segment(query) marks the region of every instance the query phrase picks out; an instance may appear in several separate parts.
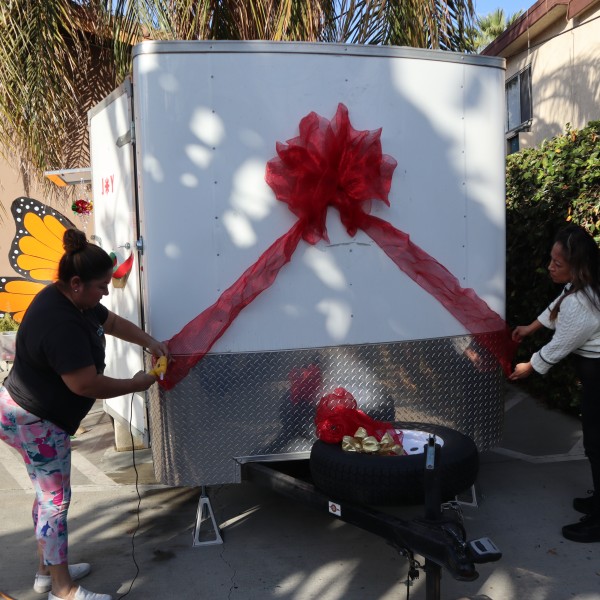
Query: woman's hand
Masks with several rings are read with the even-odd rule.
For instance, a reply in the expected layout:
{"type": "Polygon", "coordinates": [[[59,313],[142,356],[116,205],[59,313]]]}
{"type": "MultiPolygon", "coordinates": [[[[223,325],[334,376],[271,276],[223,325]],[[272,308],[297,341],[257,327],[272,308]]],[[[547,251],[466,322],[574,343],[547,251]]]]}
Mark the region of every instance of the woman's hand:
{"type": "Polygon", "coordinates": [[[164,342],[160,342],[154,339],[153,339],[151,343],[146,346],[147,348],[154,357],[158,358],[162,356],[166,356],[170,363],[171,359],[169,350],[167,346],[164,342]]]}
{"type": "Polygon", "coordinates": [[[520,363],[515,366],[513,373],[509,376],[509,380],[514,381],[519,379],[523,379],[527,377],[532,374],[534,370],[529,361],[525,363],[520,363]]]}
{"type": "Polygon", "coordinates": [[[518,342],[522,341],[523,338],[526,337],[527,333],[526,331],[527,327],[525,326],[517,326],[512,332],[512,340],[518,342]]]}
{"type": "Polygon", "coordinates": [[[536,319],[528,325],[524,325],[518,326],[514,329],[512,333],[512,337],[513,341],[521,342],[523,338],[535,332],[543,327],[542,323],[536,319]]]}
{"type": "Polygon", "coordinates": [[[144,371],[139,371],[133,376],[131,380],[133,387],[133,391],[138,392],[146,391],[148,389],[156,382],[156,377],[147,373],[144,371]]]}

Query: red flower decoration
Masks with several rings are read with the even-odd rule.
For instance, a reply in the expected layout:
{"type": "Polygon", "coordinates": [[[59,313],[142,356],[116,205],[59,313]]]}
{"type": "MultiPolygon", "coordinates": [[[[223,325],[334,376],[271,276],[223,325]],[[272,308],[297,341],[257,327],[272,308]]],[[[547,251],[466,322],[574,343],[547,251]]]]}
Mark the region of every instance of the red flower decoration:
{"type": "Polygon", "coordinates": [[[73,212],[79,214],[88,215],[92,212],[93,208],[93,203],[84,199],[80,199],[73,202],[72,207],[73,212]]]}
{"type": "Polygon", "coordinates": [[[395,431],[393,425],[389,423],[375,420],[359,409],[357,403],[352,394],[340,386],[329,394],[321,398],[317,407],[315,417],[316,433],[318,438],[327,443],[340,443],[345,436],[354,436],[357,430],[362,427],[366,430],[368,435],[373,436],[379,441],[387,431],[396,442],[401,444],[401,439],[395,431]]]}
{"type": "Polygon", "coordinates": [[[392,176],[398,162],[390,156],[382,154],[381,141],[381,128],[373,131],[357,131],[351,126],[346,106],[340,103],[331,122],[313,111],[302,119],[299,126],[299,136],[282,143],[276,143],[277,157],[268,161],[266,169],[266,180],[279,200],[288,204],[290,209],[302,221],[302,238],[313,245],[321,239],[328,240],[326,228],[327,206],[332,205],[339,210],[341,219],[351,237],[361,226],[364,215],[370,213],[371,200],[380,200],[389,205],[388,195],[391,187],[392,176]]]}
{"type": "Polygon", "coordinates": [[[343,408],[355,410],[358,409],[357,403],[352,394],[342,387],[338,387],[333,392],[322,397],[318,404],[315,415],[315,420],[316,422],[324,419],[339,408],[343,408]]]}

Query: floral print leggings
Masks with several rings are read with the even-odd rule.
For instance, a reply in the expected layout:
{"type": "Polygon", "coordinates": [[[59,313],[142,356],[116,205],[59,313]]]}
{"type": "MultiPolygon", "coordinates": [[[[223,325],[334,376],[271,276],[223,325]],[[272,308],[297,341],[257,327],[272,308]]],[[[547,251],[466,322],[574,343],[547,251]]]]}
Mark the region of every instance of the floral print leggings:
{"type": "Polygon", "coordinates": [[[43,553],[44,565],[67,564],[68,539],[67,515],[71,494],[70,480],[71,464],[71,443],[69,434],[49,421],[41,419],[25,410],[15,403],[3,385],[0,389],[0,439],[18,451],[23,459],[36,494],[33,506],[32,514],[36,537],[43,553]]]}

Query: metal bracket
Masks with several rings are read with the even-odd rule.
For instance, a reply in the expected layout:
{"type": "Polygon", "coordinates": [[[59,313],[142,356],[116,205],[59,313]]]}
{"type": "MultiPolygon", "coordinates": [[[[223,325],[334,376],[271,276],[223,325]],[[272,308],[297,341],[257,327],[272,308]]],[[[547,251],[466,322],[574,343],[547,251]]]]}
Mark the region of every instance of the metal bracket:
{"type": "Polygon", "coordinates": [[[455,502],[461,505],[475,508],[479,508],[479,502],[478,502],[476,486],[474,483],[469,489],[459,496],[455,496],[455,502]],[[470,494],[470,499],[462,499],[463,495],[467,495],[465,494],[470,494]]]}
{"type": "Polygon", "coordinates": [[[435,435],[430,434],[428,439],[428,443],[425,449],[426,455],[426,462],[425,466],[426,470],[432,470],[436,467],[435,460],[435,455],[436,451],[435,446],[435,435]]]}
{"type": "Polygon", "coordinates": [[[118,137],[116,141],[117,147],[121,148],[126,145],[130,143],[135,143],[135,126],[133,121],[130,125],[130,129],[124,134],[118,137]]]}

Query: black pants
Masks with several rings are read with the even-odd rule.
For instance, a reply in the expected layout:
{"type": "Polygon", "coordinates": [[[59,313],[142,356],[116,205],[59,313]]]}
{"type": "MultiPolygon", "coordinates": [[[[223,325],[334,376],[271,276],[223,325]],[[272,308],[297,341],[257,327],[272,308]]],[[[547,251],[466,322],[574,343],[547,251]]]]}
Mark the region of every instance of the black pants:
{"type": "Polygon", "coordinates": [[[582,385],[581,406],[581,416],[583,436],[583,442],[585,453],[590,461],[594,491],[595,511],[600,515],[600,358],[596,359],[582,357],[577,355],[573,355],[575,368],[582,385]]]}

